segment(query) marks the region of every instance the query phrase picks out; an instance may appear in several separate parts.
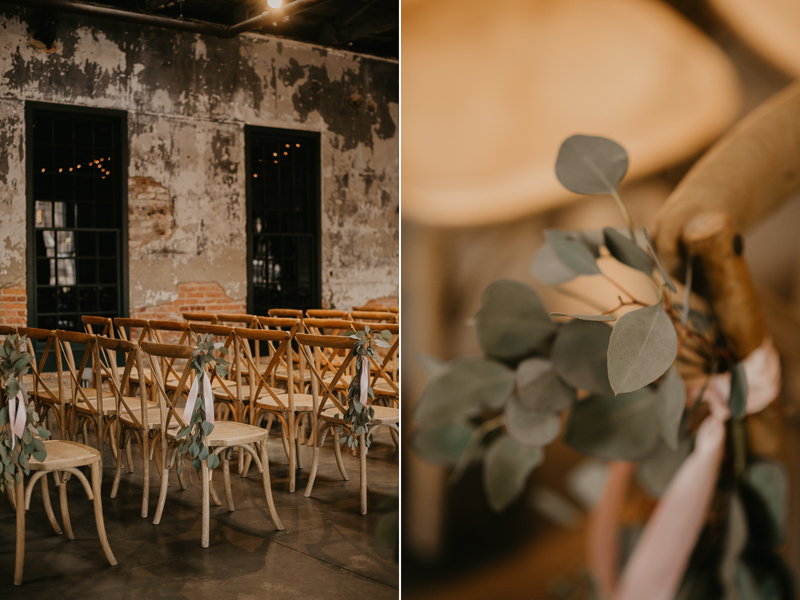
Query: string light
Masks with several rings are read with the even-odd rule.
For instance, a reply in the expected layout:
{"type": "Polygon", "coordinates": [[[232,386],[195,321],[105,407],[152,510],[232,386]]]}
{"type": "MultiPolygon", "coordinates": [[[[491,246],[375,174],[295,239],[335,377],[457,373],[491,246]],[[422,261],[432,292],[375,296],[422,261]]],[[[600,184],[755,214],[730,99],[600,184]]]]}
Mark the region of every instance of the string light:
{"type": "Polygon", "coordinates": [[[255,178],[259,177],[258,176],[258,175],[254,173],[253,176],[255,178]]]}
{"type": "Polygon", "coordinates": [[[298,144],[297,142],[296,147],[298,147],[299,149],[300,145],[299,142],[298,144]]]}
{"type": "MultiPolygon", "coordinates": [[[[110,161],[112,157],[107,157],[93,160],[88,163],[90,166],[94,165],[107,175],[110,175],[110,171],[106,170],[100,163],[106,160],[110,161]]],[[[66,171],[71,172],[76,168],[78,169],[82,168],[82,164],[78,164],[74,167],[68,167],[66,171]]],[[[63,173],[65,168],[58,168],[58,173],[63,173]]],[[[47,173],[46,168],[42,168],[40,173],[47,173]]]]}
{"type": "Polygon", "coordinates": [[[280,8],[282,4],[282,0],[268,0],[268,6],[271,8],[275,9],[280,8]]]}

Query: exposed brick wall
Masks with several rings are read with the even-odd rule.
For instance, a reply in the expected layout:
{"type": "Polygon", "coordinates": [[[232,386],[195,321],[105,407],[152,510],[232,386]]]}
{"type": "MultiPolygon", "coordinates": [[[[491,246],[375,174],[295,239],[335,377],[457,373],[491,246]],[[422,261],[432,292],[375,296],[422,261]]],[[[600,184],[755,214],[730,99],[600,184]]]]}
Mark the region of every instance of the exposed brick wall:
{"type": "Polygon", "coordinates": [[[9,287],[0,289],[0,324],[19,326],[25,326],[27,323],[27,295],[25,287],[9,287]]]}
{"type": "Polygon", "coordinates": [[[130,177],[129,181],[128,202],[129,224],[129,248],[136,248],[156,240],[167,240],[172,236],[175,225],[174,216],[174,206],[168,189],[152,179],[144,177],[130,177]]]}
{"type": "Polygon", "coordinates": [[[178,285],[178,298],[172,302],[139,310],[133,309],[130,314],[134,318],[183,321],[183,312],[246,313],[246,301],[232,300],[227,296],[221,286],[215,282],[205,282],[203,283],[184,283],[178,285]]]}

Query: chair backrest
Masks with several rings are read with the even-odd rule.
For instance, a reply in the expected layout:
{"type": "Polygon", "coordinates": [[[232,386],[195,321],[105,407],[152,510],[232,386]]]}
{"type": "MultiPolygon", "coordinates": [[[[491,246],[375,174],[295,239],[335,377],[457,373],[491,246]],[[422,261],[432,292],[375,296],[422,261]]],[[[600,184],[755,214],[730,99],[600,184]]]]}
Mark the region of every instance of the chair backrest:
{"type": "Polygon", "coordinates": [[[243,314],[217,313],[216,316],[219,324],[220,324],[232,327],[241,327],[254,328],[258,327],[257,315],[243,314]]]}
{"type": "Polygon", "coordinates": [[[100,335],[113,338],[114,336],[113,321],[110,317],[83,315],[81,317],[81,321],[87,334],[94,335],[100,335]]]}
{"type": "Polygon", "coordinates": [[[338,398],[336,392],[336,386],[348,370],[353,359],[356,340],[350,337],[306,334],[299,333],[295,336],[301,351],[305,356],[308,366],[312,374],[311,381],[312,393],[315,399],[318,418],[329,403],[336,407],[343,415],[347,407],[338,398]],[[335,367],[336,358],[341,356],[343,360],[335,367]]]}
{"type": "Polygon", "coordinates": [[[11,335],[17,332],[17,328],[13,326],[7,325],[0,325],[0,335],[5,336],[11,335]]]}
{"type": "Polygon", "coordinates": [[[398,322],[398,314],[386,311],[360,311],[354,310],[349,312],[352,320],[360,321],[393,323],[398,322]]]}
{"type": "MultiPolygon", "coordinates": [[[[274,390],[274,373],[278,366],[283,365],[287,368],[288,382],[293,380],[292,337],[290,332],[275,329],[271,330],[236,328],[235,333],[240,340],[239,346],[242,350],[242,358],[248,369],[250,382],[249,391],[249,400],[252,408],[255,401],[264,391],[284,410],[294,411],[294,393],[292,384],[287,384],[287,402],[284,402],[274,390]],[[272,349],[270,359],[265,368],[260,368],[259,364],[254,358],[250,348],[250,341],[257,347],[265,341],[272,349]]],[[[256,410],[250,410],[251,423],[255,422],[256,410]]]]}
{"type": "Polygon", "coordinates": [[[28,350],[32,357],[30,364],[33,380],[33,387],[27,391],[33,394],[35,404],[38,406],[40,402],[44,402],[57,408],[58,416],[62,439],[64,439],[66,429],[64,419],[66,412],[65,403],[61,403],[61,391],[63,386],[58,383],[63,381],[62,373],[56,372],[59,381],[45,380],[43,377],[45,365],[51,350],[57,355],[57,363],[60,359],[55,333],[54,331],[37,328],[21,327],[16,330],[21,335],[26,335],[28,350]],[[45,343],[37,362],[36,350],[33,340],[45,343]]]}
{"type": "MultiPolygon", "coordinates": [[[[399,370],[398,366],[399,360],[399,324],[354,322],[353,326],[357,330],[364,330],[366,326],[378,331],[387,330],[392,334],[392,340],[389,349],[377,347],[376,352],[381,359],[369,358],[371,365],[371,375],[370,386],[375,389],[377,383],[382,380],[388,384],[390,389],[399,397],[399,370]]],[[[378,390],[374,391],[378,395],[378,390]]]]}
{"type": "Polygon", "coordinates": [[[362,306],[353,306],[352,311],[369,312],[389,312],[399,314],[400,310],[397,306],[370,305],[364,305],[362,306]]]}
{"type": "Polygon", "coordinates": [[[148,357],[153,375],[153,398],[158,404],[161,410],[162,417],[162,431],[167,431],[174,423],[183,428],[186,424],[178,410],[178,401],[183,397],[183,393],[188,390],[190,378],[195,376],[191,363],[195,348],[189,345],[143,342],[139,345],[144,353],[148,357]],[[163,364],[173,364],[178,360],[185,360],[185,362],[177,385],[171,393],[166,386],[164,372],[162,368],[163,364]]]}
{"type": "Polygon", "coordinates": [[[152,341],[151,336],[150,322],[144,319],[130,318],[124,318],[120,317],[113,320],[114,326],[116,327],[119,338],[128,341],[139,343],[143,341],[152,341]]]}
{"type": "Polygon", "coordinates": [[[171,343],[179,345],[189,343],[189,322],[183,321],[157,320],[149,320],[149,329],[151,333],[151,339],[154,339],[156,343],[171,343]],[[177,341],[173,340],[178,337],[177,341]]]}
{"type": "MultiPolygon", "coordinates": [[[[233,328],[221,325],[198,323],[190,323],[190,330],[192,334],[192,338],[204,335],[210,335],[216,338],[229,353],[229,358],[234,365],[239,364],[240,360],[239,344],[234,332],[233,328]]],[[[212,384],[215,380],[219,381],[221,387],[216,390],[222,389],[229,400],[235,404],[238,409],[241,402],[241,373],[237,371],[236,376],[235,384],[232,389],[226,382],[226,378],[219,376],[214,365],[209,374],[212,384]]],[[[191,343],[195,343],[197,339],[191,339],[191,343]]]]}
{"type": "MultiPolygon", "coordinates": [[[[97,335],[97,343],[99,348],[116,357],[118,353],[125,358],[121,375],[116,361],[111,362],[110,367],[111,375],[109,382],[111,393],[116,398],[116,413],[118,418],[126,414],[134,423],[138,429],[149,432],[150,427],[146,394],[147,386],[139,384],[138,407],[132,406],[131,397],[131,384],[130,377],[134,370],[139,373],[143,373],[143,363],[139,345],[133,342],[105,337],[97,335]]],[[[104,391],[101,385],[98,389],[98,404],[102,404],[104,391]]],[[[166,414],[162,413],[161,418],[162,422],[166,414]]]]}
{"type": "Polygon", "coordinates": [[[57,330],[55,332],[57,342],[60,349],[56,354],[56,361],[59,380],[59,396],[63,403],[65,398],[69,398],[72,410],[72,425],[70,429],[74,437],[76,432],[77,418],[76,404],[81,400],[88,411],[103,418],[105,414],[103,409],[102,402],[98,402],[93,406],[80,384],[83,373],[89,363],[90,358],[92,361],[93,385],[95,389],[101,388],[101,369],[96,367],[100,364],[96,336],[80,332],[57,330]],[[71,344],[84,344],[84,349],[80,363],[76,363],[71,344]],[[66,387],[65,383],[69,383],[69,395],[65,397],[66,387]],[[64,358],[65,356],[67,370],[64,370],[64,358]],[[69,374],[67,378],[61,377],[65,374],[69,374]]]}
{"type": "Polygon", "coordinates": [[[271,317],[295,318],[302,319],[303,317],[303,311],[299,309],[291,309],[273,308],[268,310],[268,316],[271,317]]]}
{"type": "Polygon", "coordinates": [[[303,320],[303,325],[307,333],[318,335],[340,335],[353,329],[353,320],[325,318],[307,318],[303,320]]]}
{"type": "Polygon", "coordinates": [[[323,309],[308,309],[306,312],[306,316],[310,318],[327,318],[349,320],[349,316],[348,311],[323,309]]]}
{"type": "Polygon", "coordinates": [[[216,314],[208,312],[184,312],[183,317],[186,321],[190,322],[194,322],[214,324],[218,323],[218,319],[216,314]]]}

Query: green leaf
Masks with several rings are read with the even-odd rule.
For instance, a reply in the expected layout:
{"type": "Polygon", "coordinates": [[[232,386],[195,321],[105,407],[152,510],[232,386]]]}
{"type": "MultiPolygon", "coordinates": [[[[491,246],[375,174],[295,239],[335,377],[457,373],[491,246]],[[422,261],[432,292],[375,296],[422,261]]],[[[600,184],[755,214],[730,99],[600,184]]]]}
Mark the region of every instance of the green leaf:
{"type": "Polygon", "coordinates": [[[782,544],[785,539],[789,497],[788,478],[785,467],[780,462],[769,460],[759,460],[750,465],[744,474],[747,482],[758,495],[767,511],[770,527],[760,529],[766,534],[766,529],[771,533],[770,537],[775,546],[782,544]]]}
{"type": "Polygon", "coordinates": [[[614,396],[592,396],[576,403],[570,414],[564,437],[566,443],[581,452],[602,458],[621,460],[639,460],[653,450],[659,439],[659,425],[656,406],[658,397],[650,387],[630,393],[625,393],[614,396]]]}
{"type": "Polygon", "coordinates": [[[658,390],[658,413],[662,438],[671,449],[678,449],[678,436],[681,420],[685,409],[686,397],[685,383],[673,365],[668,370],[658,390]]]}
{"type": "Polygon", "coordinates": [[[552,358],[555,370],[561,378],[574,388],[586,390],[592,393],[605,395],[614,393],[608,381],[607,352],[612,329],[604,323],[573,320],[563,326],[553,346],[552,358]]]}
{"type": "Polygon", "coordinates": [[[682,438],[676,448],[672,449],[663,442],[658,444],[653,452],[644,459],[637,467],[637,478],[647,492],[655,498],[660,498],[667,488],[672,478],[691,451],[693,445],[690,437],[682,438]]]}
{"type": "Polygon", "coordinates": [[[207,446],[203,446],[200,450],[197,457],[201,461],[205,459],[209,456],[209,451],[207,446]]]}
{"type": "Polygon", "coordinates": [[[201,425],[201,427],[206,436],[210,435],[211,433],[214,429],[215,425],[207,421],[203,421],[201,425]]]}
{"type": "Polygon", "coordinates": [[[488,355],[503,359],[516,359],[541,349],[549,342],[556,330],[556,326],[549,317],[540,300],[532,288],[520,282],[511,280],[501,280],[493,283],[485,290],[482,300],[482,306],[475,318],[478,338],[481,347],[488,355]]]}
{"type": "Polygon", "coordinates": [[[677,290],[674,284],[664,269],[655,251],[652,241],[646,228],[643,229],[646,242],[653,258],[665,282],[672,293],[676,293],[677,290]]]}
{"type": "Polygon", "coordinates": [[[191,457],[194,458],[199,454],[200,449],[196,442],[192,442],[189,447],[188,450],[191,457]]]}
{"type": "Polygon", "coordinates": [[[548,242],[552,247],[557,257],[570,269],[579,274],[588,275],[595,275],[602,274],[596,262],[595,258],[583,243],[563,231],[555,229],[550,229],[545,231],[545,236],[548,242]]]}
{"type": "Polygon", "coordinates": [[[650,276],[653,270],[653,262],[645,251],[627,237],[611,227],[606,227],[603,231],[605,244],[612,256],[620,262],[630,267],[638,270],[650,276]]]}
{"type": "Polygon", "coordinates": [[[528,447],[540,447],[548,444],[557,438],[561,428],[561,419],[557,413],[526,410],[521,404],[517,398],[512,398],[505,406],[505,421],[509,436],[521,445],[528,447]]]}
{"type": "Polygon", "coordinates": [[[608,375],[610,383],[615,393],[623,393],[638,390],[654,381],[663,374],[673,363],[677,354],[677,336],[672,323],[660,303],[652,306],[628,312],[619,319],[612,331],[608,349],[608,375]]]}
{"type": "Polygon", "coordinates": [[[543,460],[544,454],[541,448],[533,448],[521,446],[508,436],[504,435],[494,441],[485,453],[483,464],[483,482],[490,506],[494,510],[499,512],[506,508],[510,503],[522,493],[529,475],[543,460]]]}
{"type": "Polygon", "coordinates": [[[584,315],[582,314],[569,314],[557,312],[552,312],[549,314],[553,317],[568,317],[580,320],[600,322],[611,322],[617,320],[613,315],[595,314],[584,315]]]}
{"type": "Polygon", "coordinates": [[[569,190],[581,194],[602,194],[614,192],[627,171],[628,165],[628,155],[624,148],[612,140],[600,136],[573,135],[565,140],[560,147],[556,161],[555,172],[560,183],[569,190]]]}
{"type": "Polygon", "coordinates": [[[559,412],[571,407],[576,397],[576,391],[564,383],[557,375],[552,362],[539,358],[532,358],[519,363],[516,374],[517,390],[517,400],[522,408],[529,411],[548,412],[559,412]]]}
{"type": "Polygon", "coordinates": [[[453,363],[448,371],[438,378],[431,380],[424,390],[421,398],[415,409],[415,420],[430,426],[434,426],[457,420],[461,417],[472,414],[481,407],[500,408],[512,392],[514,385],[514,372],[498,362],[478,357],[458,359],[453,363]]]}
{"type": "Polygon", "coordinates": [[[419,428],[412,434],[411,443],[415,451],[427,461],[451,467],[456,464],[469,443],[476,428],[454,423],[448,423],[440,426],[430,428],[424,427],[419,428]]]}
{"type": "Polygon", "coordinates": [[[734,366],[731,372],[731,390],[729,400],[729,409],[733,417],[741,419],[745,416],[746,412],[748,392],[748,386],[744,364],[738,361],[734,366]]]}
{"type": "Polygon", "coordinates": [[[380,334],[383,339],[388,342],[392,340],[392,333],[388,330],[385,329],[380,331],[380,334]]]}
{"type": "Polygon", "coordinates": [[[38,427],[38,432],[39,436],[43,439],[46,439],[50,437],[51,433],[50,431],[42,427],[38,427]]]}
{"type": "Polygon", "coordinates": [[[549,243],[545,243],[536,254],[530,266],[530,271],[532,275],[536,280],[546,284],[555,286],[573,279],[577,277],[578,273],[569,268],[558,258],[553,247],[549,243]]]}
{"type": "Polygon", "coordinates": [[[46,450],[38,451],[38,450],[32,453],[33,458],[39,462],[43,462],[46,460],[47,454],[46,450]]]}

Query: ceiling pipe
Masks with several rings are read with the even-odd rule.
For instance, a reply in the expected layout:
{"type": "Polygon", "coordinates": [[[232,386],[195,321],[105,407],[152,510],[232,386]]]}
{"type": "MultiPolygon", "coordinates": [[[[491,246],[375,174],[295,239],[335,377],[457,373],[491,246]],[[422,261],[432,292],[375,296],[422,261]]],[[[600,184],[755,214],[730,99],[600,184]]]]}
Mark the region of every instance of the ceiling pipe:
{"type": "Polygon", "coordinates": [[[252,30],[257,28],[270,20],[276,21],[290,15],[299,13],[313,7],[331,1],[329,0],[296,0],[278,9],[270,9],[257,16],[231,26],[227,26],[184,20],[141,13],[136,13],[97,5],[78,3],[65,0],[26,0],[22,3],[18,1],[0,0],[0,3],[4,3],[45,8],[70,13],[111,19],[120,21],[209,35],[224,38],[234,37],[243,32],[252,30]]]}

